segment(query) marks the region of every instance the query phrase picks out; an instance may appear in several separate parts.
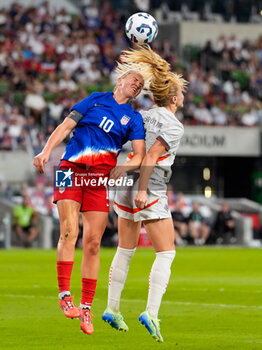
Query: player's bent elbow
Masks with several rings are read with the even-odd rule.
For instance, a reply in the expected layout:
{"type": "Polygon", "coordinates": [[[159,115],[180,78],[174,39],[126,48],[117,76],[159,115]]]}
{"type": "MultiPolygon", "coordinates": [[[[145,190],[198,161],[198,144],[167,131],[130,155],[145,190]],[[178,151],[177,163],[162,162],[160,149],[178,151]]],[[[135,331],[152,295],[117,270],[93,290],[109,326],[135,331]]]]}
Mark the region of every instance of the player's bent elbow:
{"type": "Polygon", "coordinates": [[[145,158],[144,158],[148,166],[149,165],[155,165],[159,156],[157,153],[153,152],[150,152],[150,151],[146,154],[145,158]]]}

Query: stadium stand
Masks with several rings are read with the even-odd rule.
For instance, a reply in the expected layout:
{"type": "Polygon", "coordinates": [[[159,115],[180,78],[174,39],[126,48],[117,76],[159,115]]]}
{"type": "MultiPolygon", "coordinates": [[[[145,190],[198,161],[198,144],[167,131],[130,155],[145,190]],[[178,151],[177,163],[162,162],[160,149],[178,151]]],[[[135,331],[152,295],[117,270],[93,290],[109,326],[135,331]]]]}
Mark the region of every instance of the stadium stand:
{"type": "MultiPolygon", "coordinates": [[[[1,196],[5,201],[0,203],[1,227],[10,221],[10,209],[6,203],[6,199],[12,199],[14,204],[25,186],[32,198],[37,181],[34,173],[30,166],[31,157],[39,152],[54,129],[64,118],[75,103],[94,91],[108,91],[117,79],[112,71],[121,51],[129,46],[123,30],[126,17],[108,2],[101,2],[99,9],[96,1],[77,1],[79,8],[74,7],[55,8],[52,1],[36,2],[29,7],[24,6],[22,0],[10,5],[0,3],[0,160],[4,167],[0,166],[1,184],[1,196]],[[14,170],[19,163],[19,171],[14,170]]],[[[189,82],[188,92],[185,99],[185,107],[177,115],[185,126],[236,126],[246,128],[262,127],[262,36],[247,40],[243,40],[234,35],[227,36],[221,35],[216,41],[210,40],[204,45],[186,45],[180,49],[173,47],[170,40],[156,41],[152,44],[154,50],[163,56],[177,72],[181,72],[189,82]]],[[[57,214],[51,203],[50,197],[53,179],[53,170],[63,150],[62,145],[52,157],[48,165],[45,180],[45,188],[39,225],[43,226],[37,244],[46,248],[52,246],[52,226],[57,219],[57,214]]],[[[162,5],[160,9],[152,0],[152,8],[161,12],[162,17],[168,16],[167,22],[200,19],[212,22],[232,19],[233,14],[227,9],[218,13],[212,12],[207,1],[203,12],[190,7],[172,8],[172,2],[165,2],[173,11],[162,5]]],[[[243,225],[249,225],[249,219],[244,220],[235,212],[239,225],[238,243],[249,244],[252,240],[252,233],[248,239],[243,232],[243,225]]],[[[136,109],[148,109],[154,104],[150,95],[144,94],[139,97],[135,104],[136,109]]],[[[10,246],[9,230],[6,238],[1,239],[6,247],[10,246]]],[[[255,22],[254,7],[249,14],[248,20],[255,22]]],[[[214,212],[219,210],[219,205],[207,204],[214,212]]],[[[138,9],[139,3],[135,2],[130,10],[135,13],[138,9]]],[[[238,11],[236,20],[243,18],[243,13],[238,11]]],[[[261,217],[261,205],[254,210],[261,217]]],[[[121,9],[121,0],[118,8],[121,9]]]]}

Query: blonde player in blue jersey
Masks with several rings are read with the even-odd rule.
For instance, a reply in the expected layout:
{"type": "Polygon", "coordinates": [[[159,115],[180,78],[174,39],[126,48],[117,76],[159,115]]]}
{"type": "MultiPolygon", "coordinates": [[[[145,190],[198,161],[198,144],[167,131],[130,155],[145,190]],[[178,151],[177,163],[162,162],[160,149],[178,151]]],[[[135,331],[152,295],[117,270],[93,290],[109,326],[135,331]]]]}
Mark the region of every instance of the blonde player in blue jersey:
{"type": "Polygon", "coordinates": [[[152,78],[149,88],[152,93],[157,107],[141,113],[143,117],[146,136],[146,148],[147,152],[143,160],[140,170],[140,177],[136,172],[132,175],[135,181],[133,188],[117,192],[114,204],[115,210],[119,218],[118,224],[119,240],[118,248],[111,265],[109,277],[108,306],[101,318],[110,324],[115,329],[127,331],[128,327],[124,321],[123,317],[119,310],[121,294],[127,277],[130,261],[135,252],[138,242],[141,224],[142,221],[156,253],[156,257],[151,270],[149,281],[149,291],[146,309],[139,317],[139,321],[143,324],[152,336],[159,342],[163,341],[160,331],[160,325],[158,314],[162,298],[168,284],[171,272],[171,265],[176,255],[175,244],[175,233],[170,211],[168,207],[168,201],[166,193],[167,187],[171,174],[171,170],[180,141],[184,131],[183,124],[174,116],[177,109],[182,107],[184,98],[183,93],[187,82],[180,76],[170,71],[168,63],[146,46],[143,50],[128,52],[124,58],[124,63],[132,67],[134,62],[145,64],[151,72],[152,78]]]}
{"type": "Polygon", "coordinates": [[[79,185],[77,178],[80,173],[83,184],[88,179],[94,181],[103,180],[110,175],[111,179],[118,179],[123,169],[116,167],[117,156],[125,142],[131,140],[134,153],[134,158],[125,164],[129,170],[139,167],[145,153],[144,131],[142,116],[133,110],[130,103],[142,90],[144,83],[144,76],[137,69],[127,71],[119,77],[115,91],[106,93],[94,93],[78,103],[72,108],[70,113],[51,135],[42,152],[35,157],[34,164],[40,173],[44,173],[44,168],[54,147],[60,143],[72,130],[74,134],[67,145],[59,166],[59,174],[64,174],[60,185],[56,185],[54,199],[58,207],[60,223],[60,236],[57,248],[57,275],[59,290],[59,305],[67,318],[80,318],[80,329],[88,335],[94,332],[90,310],[95,293],[99,268],[99,251],[101,239],[107,223],[109,204],[106,185],[103,181],[96,186],[90,185],[79,185]],[[83,222],[83,254],[81,270],[82,280],[82,295],[79,309],[74,304],[70,289],[70,281],[74,260],[75,244],[78,236],[79,218],[80,211],[82,212],[83,222]],[[69,188],[64,185],[68,179],[73,179],[69,188]]]}

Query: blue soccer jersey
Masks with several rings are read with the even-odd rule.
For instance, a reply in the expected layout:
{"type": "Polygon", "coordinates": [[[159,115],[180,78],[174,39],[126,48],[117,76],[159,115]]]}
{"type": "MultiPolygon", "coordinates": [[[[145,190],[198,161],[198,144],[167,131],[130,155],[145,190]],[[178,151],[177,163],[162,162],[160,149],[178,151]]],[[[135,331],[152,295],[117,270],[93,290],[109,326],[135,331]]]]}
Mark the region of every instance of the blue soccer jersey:
{"type": "Polygon", "coordinates": [[[123,104],[118,104],[114,98],[111,91],[106,93],[94,93],[76,104],[72,108],[69,116],[77,122],[73,135],[68,144],[62,158],[71,162],[87,164],[91,166],[102,165],[106,167],[112,168],[116,165],[118,153],[122,150],[122,145],[129,140],[144,139],[144,133],[143,120],[141,114],[133,110],[129,103],[123,104]]]}

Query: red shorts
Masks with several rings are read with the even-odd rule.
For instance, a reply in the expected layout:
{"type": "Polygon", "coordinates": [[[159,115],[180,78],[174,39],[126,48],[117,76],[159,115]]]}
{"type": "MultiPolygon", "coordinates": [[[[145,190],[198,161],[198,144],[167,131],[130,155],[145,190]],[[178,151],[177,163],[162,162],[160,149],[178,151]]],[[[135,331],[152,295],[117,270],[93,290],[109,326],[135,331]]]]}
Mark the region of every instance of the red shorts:
{"type": "Polygon", "coordinates": [[[54,204],[59,200],[66,199],[71,199],[80,203],[81,205],[81,211],[98,211],[109,212],[109,203],[108,192],[105,180],[106,175],[97,172],[95,167],[89,167],[83,164],[78,164],[62,160],[58,169],[56,172],[55,183],[54,204]],[[63,171],[69,171],[66,173],[63,171]]]}

